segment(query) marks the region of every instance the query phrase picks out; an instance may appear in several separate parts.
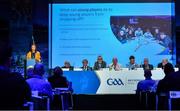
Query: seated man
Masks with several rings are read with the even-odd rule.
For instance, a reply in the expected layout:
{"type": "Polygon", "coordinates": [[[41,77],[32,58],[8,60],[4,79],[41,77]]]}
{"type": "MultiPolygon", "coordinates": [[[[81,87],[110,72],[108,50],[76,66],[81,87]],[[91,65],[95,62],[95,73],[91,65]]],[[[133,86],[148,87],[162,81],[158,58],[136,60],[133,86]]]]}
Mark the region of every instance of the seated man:
{"type": "Polygon", "coordinates": [[[162,92],[166,92],[170,91],[171,87],[170,88],[170,83],[174,82],[173,81],[169,81],[170,79],[170,78],[175,71],[172,64],[168,63],[164,66],[164,70],[165,76],[163,79],[159,81],[157,88],[157,92],[158,94],[162,92]]]}
{"type": "Polygon", "coordinates": [[[31,97],[31,91],[29,86],[25,80],[21,75],[22,74],[16,73],[11,73],[10,70],[10,65],[11,49],[7,44],[3,43],[0,42],[0,91],[0,110],[22,110],[23,106],[23,105],[25,102],[30,101],[31,97]]]}
{"type": "Polygon", "coordinates": [[[112,62],[109,66],[109,69],[112,70],[119,71],[121,69],[121,65],[119,64],[118,63],[118,59],[117,58],[113,58],[112,62]]]}
{"type": "Polygon", "coordinates": [[[103,60],[102,56],[98,56],[98,58],[94,65],[94,70],[99,70],[103,68],[106,68],[106,62],[104,61],[103,60]]]}
{"type": "Polygon", "coordinates": [[[142,37],[143,35],[143,30],[140,28],[138,28],[135,32],[135,37],[142,37]]]}
{"type": "MultiPolygon", "coordinates": [[[[165,76],[162,80],[160,80],[157,86],[157,92],[156,90],[157,95],[161,95],[163,93],[168,93],[170,91],[174,91],[179,90],[174,87],[178,86],[180,89],[178,82],[176,82],[180,80],[176,79],[177,78],[179,77],[174,76],[176,78],[172,79],[174,72],[174,69],[172,64],[168,63],[164,66],[164,70],[165,76]],[[174,83],[176,84],[171,84],[174,83]]],[[[164,110],[167,109],[167,102],[165,98],[160,96],[158,96],[158,102],[159,100],[158,104],[159,102],[158,107],[158,109],[164,110]]]]}
{"type": "Polygon", "coordinates": [[[66,78],[66,77],[63,76],[63,72],[61,68],[57,66],[58,67],[55,67],[53,71],[54,75],[48,78],[48,80],[50,83],[53,89],[56,88],[61,88],[62,87],[67,88],[68,86],[68,82],[66,78]]]}
{"type": "Polygon", "coordinates": [[[145,70],[153,70],[153,65],[149,64],[149,62],[148,58],[144,58],[144,64],[141,65],[141,67],[145,70]]]}
{"type": "Polygon", "coordinates": [[[135,63],[135,57],[134,56],[130,56],[129,59],[130,61],[128,65],[127,63],[127,68],[129,68],[129,70],[133,70],[137,68],[139,68],[138,64],[135,63]]]}
{"type": "Polygon", "coordinates": [[[145,80],[140,81],[137,86],[137,93],[141,91],[153,91],[151,90],[155,88],[152,88],[156,85],[156,81],[154,79],[153,81],[151,77],[152,75],[151,70],[144,70],[144,74],[145,80]]]}
{"type": "Polygon", "coordinates": [[[168,59],[163,59],[161,63],[159,63],[157,67],[160,68],[164,69],[164,67],[168,62],[169,64],[168,59]]]}
{"type": "Polygon", "coordinates": [[[176,72],[172,72],[174,73],[170,74],[169,81],[169,91],[180,91],[180,84],[179,86],[180,82],[180,70],[176,72]]]}
{"type": "Polygon", "coordinates": [[[148,28],[144,34],[144,37],[149,38],[153,38],[153,36],[149,29],[148,28]]]}
{"type": "Polygon", "coordinates": [[[27,74],[26,78],[31,78],[32,75],[33,77],[33,73],[34,69],[31,65],[30,67],[28,67],[26,72],[27,74]]]}
{"type": "Polygon", "coordinates": [[[89,66],[88,65],[88,60],[86,59],[85,58],[82,62],[83,66],[81,67],[83,70],[84,71],[91,71],[93,69],[89,66]]]}
{"type": "Polygon", "coordinates": [[[65,61],[64,64],[65,65],[61,68],[66,68],[72,71],[74,70],[74,69],[73,65],[72,67],[69,61],[65,61]]]}
{"type": "Polygon", "coordinates": [[[169,36],[163,32],[161,32],[160,35],[160,39],[159,44],[165,47],[166,48],[168,48],[171,52],[172,48],[172,41],[170,37],[171,36],[169,36]]]}
{"type": "Polygon", "coordinates": [[[38,91],[38,95],[44,95],[50,97],[52,100],[52,88],[50,84],[50,83],[43,79],[43,77],[42,77],[45,71],[44,72],[44,67],[42,63],[38,63],[36,64],[35,64],[33,73],[34,73],[31,78],[26,80],[30,87],[32,91],[38,91]]]}
{"type": "Polygon", "coordinates": [[[160,29],[159,28],[155,28],[154,35],[154,36],[156,40],[160,40],[160,29]]]}
{"type": "MultiPolygon", "coordinates": [[[[54,68],[53,71],[54,75],[48,78],[48,80],[50,83],[53,89],[58,88],[68,88],[69,91],[73,92],[72,86],[70,85],[73,85],[69,82],[68,81],[66,78],[66,77],[63,76],[63,70],[58,66],[54,68]]],[[[67,107],[69,98],[68,99],[69,95],[68,93],[64,93],[59,95],[59,94],[54,93],[54,97],[52,103],[52,110],[62,110],[61,107],[62,109],[61,102],[62,102],[61,99],[62,99],[61,97],[63,94],[63,99],[65,107],[67,107]]]]}
{"type": "Polygon", "coordinates": [[[125,32],[122,30],[120,30],[117,36],[118,36],[118,40],[124,43],[124,41],[125,43],[127,38],[125,32]]]}

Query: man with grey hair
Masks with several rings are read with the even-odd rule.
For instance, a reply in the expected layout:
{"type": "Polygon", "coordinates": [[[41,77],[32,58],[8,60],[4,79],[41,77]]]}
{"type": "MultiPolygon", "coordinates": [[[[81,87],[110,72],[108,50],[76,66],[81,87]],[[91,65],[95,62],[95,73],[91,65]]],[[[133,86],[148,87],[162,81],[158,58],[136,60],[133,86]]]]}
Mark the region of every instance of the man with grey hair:
{"type": "Polygon", "coordinates": [[[110,71],[111,70],[118,71],[121,69],[121,66],[118,62],[118,60],[115,56],[112,60],[112,62],[109,66],[110,71]]]}
{"type": "Polygon", "coordinates": [[[64,68],[71,70],[69,71],[71,71],[75,70],[74,69],[73,65],[72,67],[69,61],[65,61],[64,64],[65,65],[61,67],[64,68]]]}
{"type": "Polygon", "coordinates": [[[163,59],[161,63],[158,64],[158,68],[160,68],[164,69],[164,66],[168,63],[169,63],[168,59],[164,58],[166,59],[163,59]]]}
{"type": "Polygon", "coordinates": [[[141,65],[140,67],[141,67],[145,70],[153,70],[153,65],[151,64],[149,64],[149,59],[148,58],[144,58],[144,64],[141,65]]]}

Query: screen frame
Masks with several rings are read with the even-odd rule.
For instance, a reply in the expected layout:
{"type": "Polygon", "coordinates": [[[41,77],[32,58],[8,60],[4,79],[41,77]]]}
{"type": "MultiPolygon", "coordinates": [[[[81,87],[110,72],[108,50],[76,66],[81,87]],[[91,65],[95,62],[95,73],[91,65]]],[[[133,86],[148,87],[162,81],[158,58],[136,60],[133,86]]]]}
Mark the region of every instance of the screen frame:
{"type": "Polygon", "coordinates": [[[49,47],[49,60],[48,58],[49,64],[49,68],[51,69],[53,68],[52,63],[52,29],[53,31],[52,26],[52,19],[53,9],[52,11],[53,4],[84,4],[88,3],[86,4],[101,3],[106,3],[104,4],[109,3],[171,3],[172,6],[171,11],[172,12],[171,17],[171,28],[172,26],[171,30],[172,40],[173,41],[172,44],[172,55],[171,53],[172,57],[172,64],[175,65],[176,65],[178,60],[177,61],[176,44],[176,34],[175,30],[176,28],[175,21],[176,23],[175,18],[175,2],[172,0],[145,0],[147,1],[143,0],[110,0],[112,1],[106,0],[85,0],[87,1],[81,0],[76,1],[72,0],[50,0],[49,3],[49,21],[48,19],[49,24],[48,28],[49,32],[48,30],[49,38],[48,36],[49,42],[48,41],[49,47]]]}

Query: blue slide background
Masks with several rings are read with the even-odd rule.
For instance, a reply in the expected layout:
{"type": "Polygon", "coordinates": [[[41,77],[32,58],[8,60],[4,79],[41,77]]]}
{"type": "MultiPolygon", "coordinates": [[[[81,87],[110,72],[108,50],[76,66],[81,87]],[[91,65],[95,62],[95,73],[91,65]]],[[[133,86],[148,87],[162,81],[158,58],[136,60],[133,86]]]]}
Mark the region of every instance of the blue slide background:
{"type": "Polygon", "coordinates": [[[171,62],[172,55],[157,55],[165,48],[158,44],[159,43],[154,42],[150,39],[141,39],[141,42],[145,41],[149,41],[151,43],[142,45],[136,52],[134,51],[140,41],[136,39],[126,44],[121,44],[116,38],[111,29],[110,22],[110,16],[174,16],[174,4],[170,3],[95,3],[85,4],[52,4],[50,8],[52,13],[49,14],[50,18],[50,38],[49,42],[50,46],[50,67],[54,67],[58,65],[63,66],[65,60],[69,60],[74,67],[79,67],[83,64],[81,63],[82,59],[87,58],[89,61],[90,66],[93,66],[96,59],[98,55],[102,55],[107,64],[110,64],[113,57],[117,57],[119,59],[119,63],[124,67],[127,65],[128,59],[130,55],[134,55],[138,64],[142,63],[144,57],[148,57],[151,63],[156,66],[160,62],[162,58],[168,58],[171,62]]]}
{"type": "Polygon", "coordinates": [[[96,94],[97,91],[100,85],[100,82],[98,77],[97,77],[95,72],[91,71],[84,72],[82,71],[64,71],[64,75],[68,80],[68,81],[72,82],[73,93],[78,94],[96,94]]]}

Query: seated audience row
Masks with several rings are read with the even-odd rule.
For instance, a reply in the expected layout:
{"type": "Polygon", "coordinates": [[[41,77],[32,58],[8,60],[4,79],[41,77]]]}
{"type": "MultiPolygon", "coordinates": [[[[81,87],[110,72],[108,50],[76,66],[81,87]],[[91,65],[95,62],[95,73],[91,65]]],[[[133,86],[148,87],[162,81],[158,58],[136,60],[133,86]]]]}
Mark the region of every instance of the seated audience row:
{"type": "Polygon", "coordinates": [[[180,91],[180,71],[175,72],[175,71],[172,64],[168,63],[165,65],[164,66],[164,71],[165,75],[163,79],[157,82],[151,78],[152,75],[150,70],[145,70],[144,73],[145,80],[140,81],[137,86],[137,92],[144,91],[154,91],[158,94],[163,93],[161,92],[166,93],[168,93],[170,91],[180,91]]]}
{"type": "Polygon", "coordinates": [[[33,69],[32,67],[28,70],[29,76],[28,74],[29,77],[26,81],[21,75],[21,74],[13,72],[14,73],[10,72],[10,59],[12,50],[11,47],[4,43],[0,43],[0,90],[1,88],[0,95],[0,110],[19,110],[23,109],[24,102],[25,103],[32,100],[32,91],[37,91],[39,96],[40,95],[47,96],[53,99],[53,97],[52,88],[59,87],[66,87],[68,86],[67,82],[68,83],[65,77],[62,77],[63,72],[61,68],[60,67],[56,67],[54,70],[54,76],[53,76],[49,78],[49,82],[44,79],[43,76],[45,71],[44,68],[43,64],[39,63],[37,63],[34,67],[33,69]]]}
{"type": "Polygon", "coordinates": [[[140,81],[137,86],[137,91],[155,91],[155,89],[157,93],[172,91],[176,90],[180,90],[180,84],[179,86],[180,81],[178,80],[180,80],[179,71],[175,72],[175,71],[172,64],[168,63],[165,65],[164,66],[164,73],[165,75],[163,79],[157,82],[159,83],[157,84],[158,83],[154,81],[156,80],[152,80],[151,75],[152,77],[151,70],[145,70],[144,73],[145,80],[140,81]],[[157,90],[156,88],[157,86],[157,90]]]}
{"type": "Polygon", "coordinates": [[[1,43],[0,41],[0,90],[1,88],[0,95],[0,110],[17,110],[22,109],[24,103],[28,101],[30,101],[31,97],[31,90],[29,86],[25,80],[21,75],[22,74],[16,73],[11,73],[10,70],[10,59],[12,50],[10,46],[7,45],[9,44],[1,43]]]}
{"type": "Polygon", "coordinates": [[[66,78],[67,77],[63,77],[63,72],[61,68],[59,67],[58,66],[53,69],[53,75],[47,79],[49,80],[47,82],[43,77],[45,71],[44,68],[43,64],[39,63],[37,63],[38,64],[35,64],[33,73],[34,74],[30,75],[30,78],[26,80],[30,87],[32,91],[38,91],[40,95],[45,95],[51,98],[53,97],[52,93],[52,89],[57,88],[67,88],[68,86],[68,82],[66,78]]]}
{"type": "MultiPolygon", "coordinates": [[[[145,70],[144,72],[145,80],[140,81],[137,86],[137,90],[136,90],[138,95],[141,96],[142,92],[143,93],[149,94],[148,93],[151,92],[150,94],[156,94],[158,98],[158,105],[159,106],[155,107],[161,110],[167,110],[168,108],[168,104],[169,92],[172,91],[180,91],[180,71],[175,72],[175,71],[172,64],[168,63],[164,65],[164,71],[165,75],[163,79],[158,81],[153,80],[151,77],[152,75],[150,70],[145,70]]],[[[180,108],[179,105],[179,101],[174,101],[173,104],[173,109],[177,109],[176,110],[180,108]]],[[[149,102],[148,105],[152,104],[150,105],[156,104],[151,101],[152,103],[149,102]]],[[[147,102],[149,99],[146,98],[147,102]]],[[[154,98],[155,101],[155,96],[153,96],[154,98]]]]}

